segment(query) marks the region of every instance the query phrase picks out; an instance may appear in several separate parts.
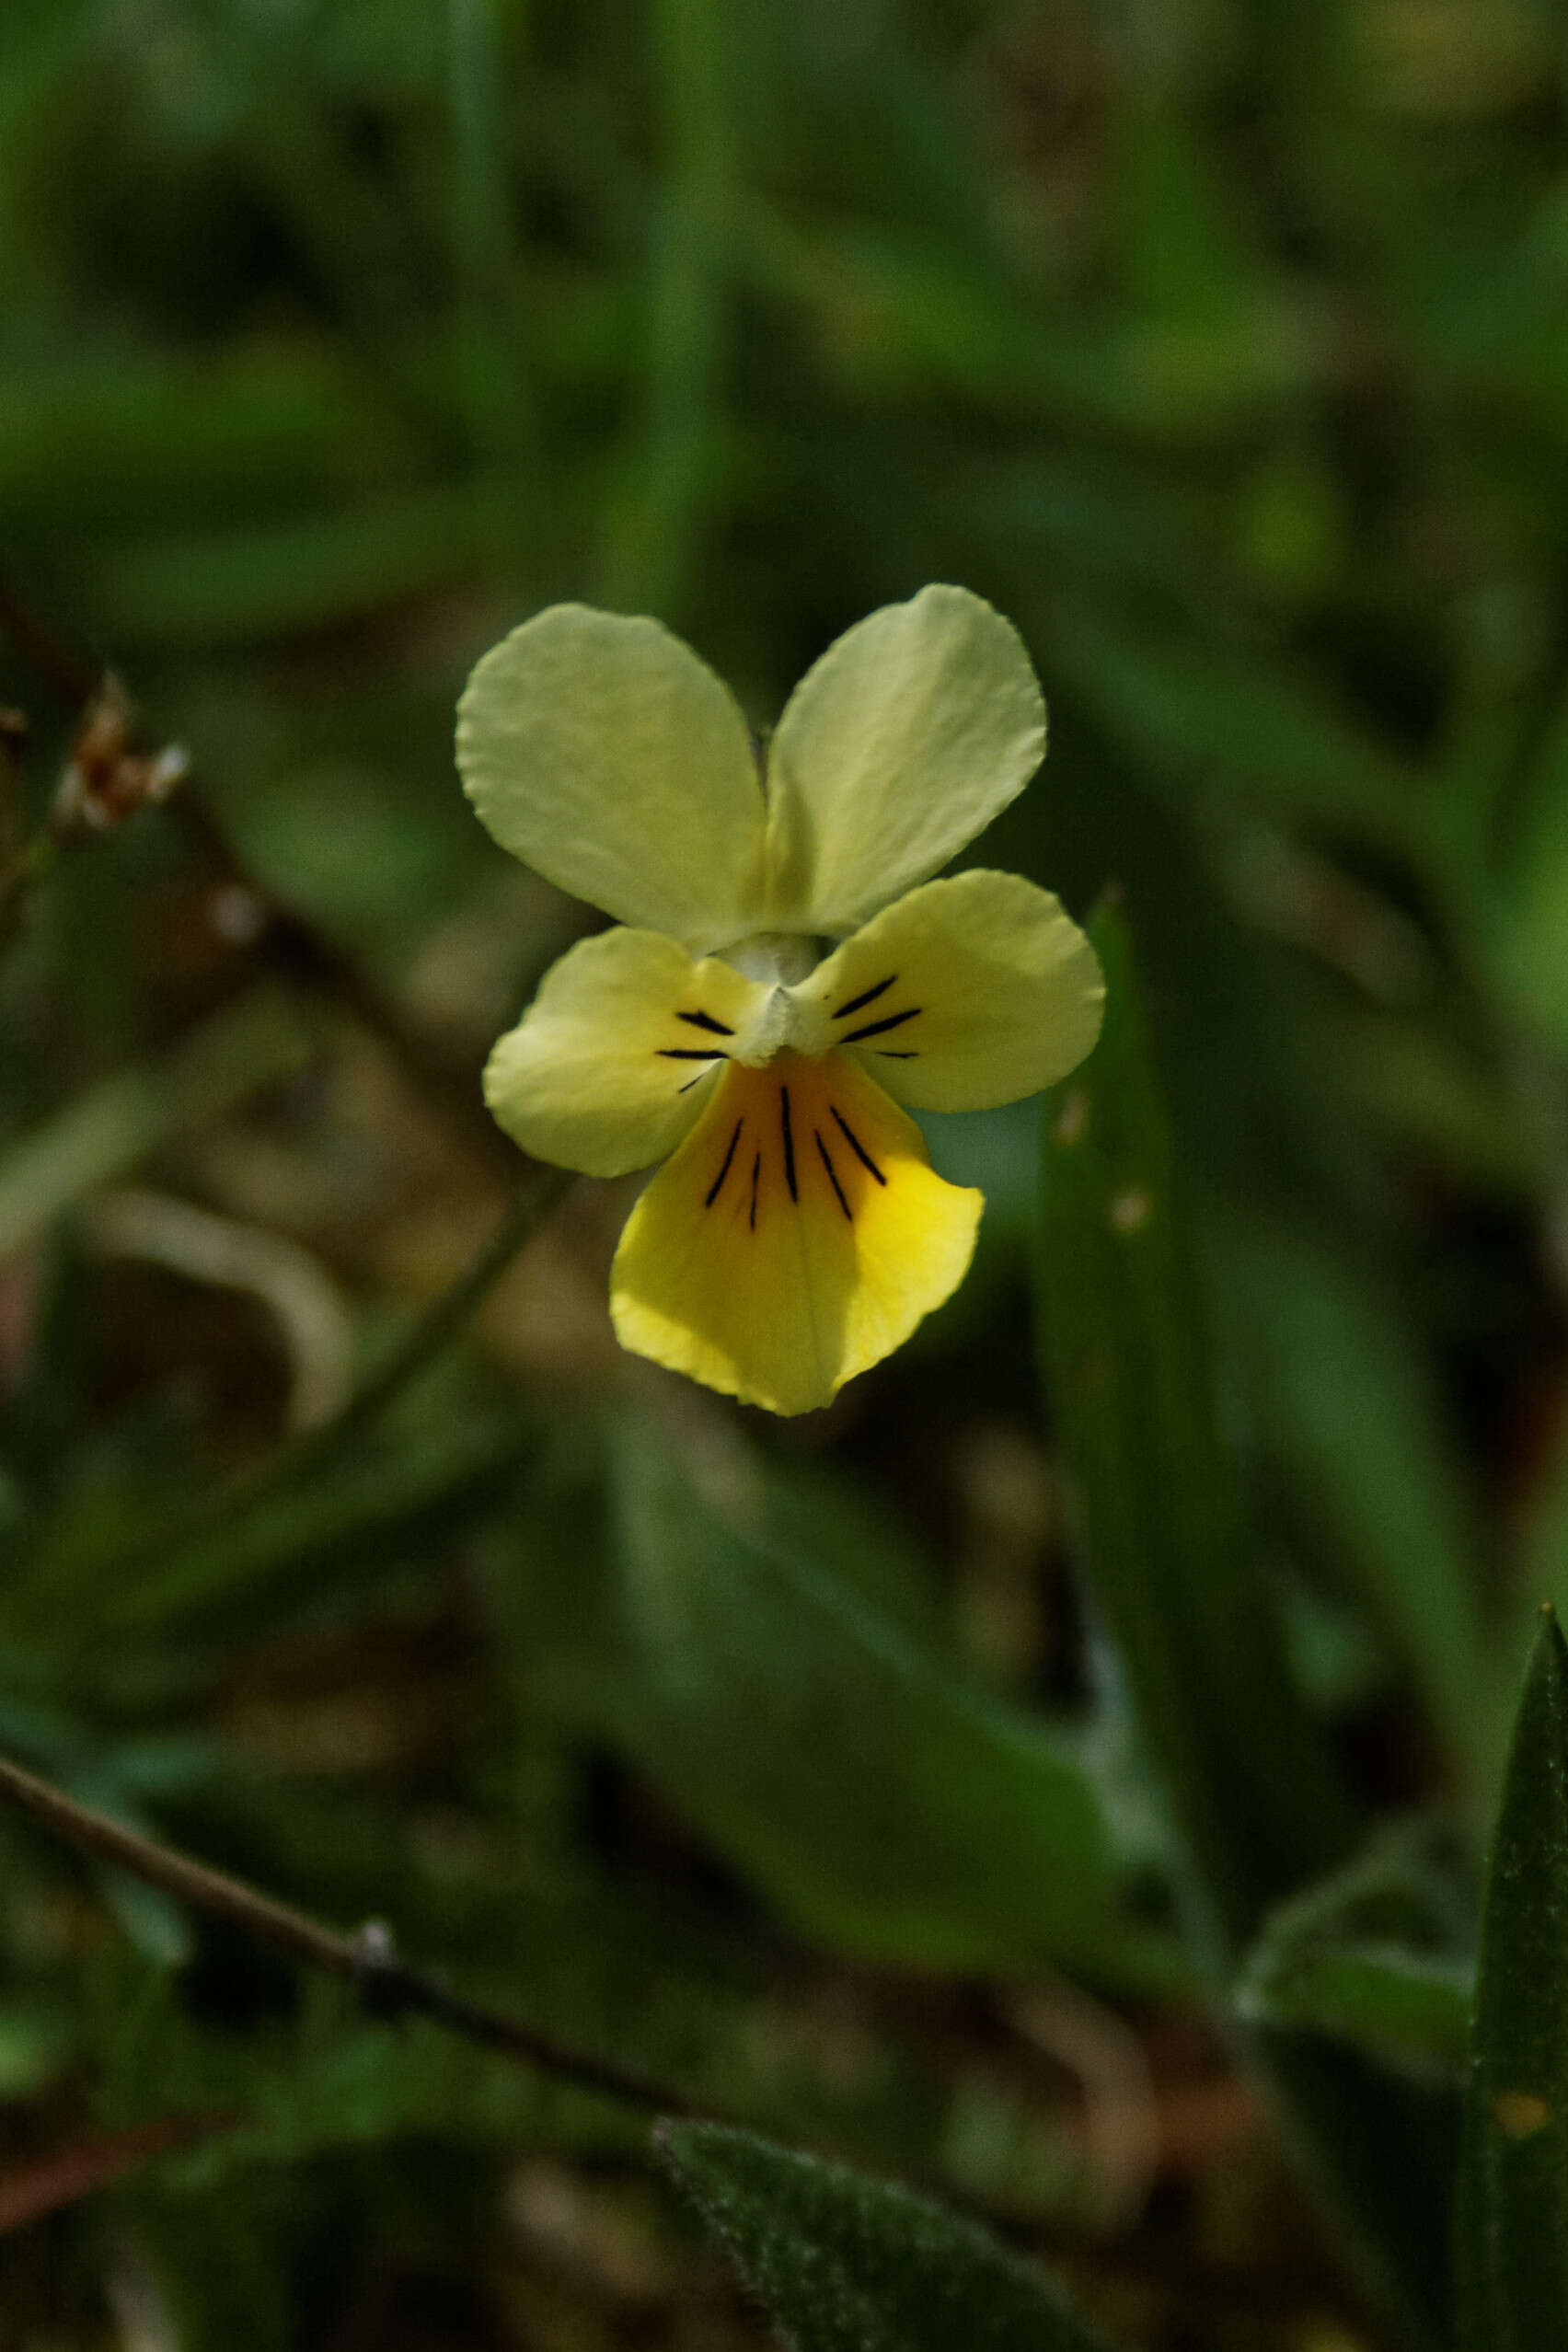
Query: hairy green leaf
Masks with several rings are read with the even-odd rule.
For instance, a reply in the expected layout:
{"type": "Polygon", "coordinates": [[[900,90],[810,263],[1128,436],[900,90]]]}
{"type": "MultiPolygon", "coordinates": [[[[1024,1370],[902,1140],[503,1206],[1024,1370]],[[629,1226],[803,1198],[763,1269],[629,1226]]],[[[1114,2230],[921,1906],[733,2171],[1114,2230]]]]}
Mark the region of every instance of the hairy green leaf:
{"type": "Polygon", "coordinates": [[[1076,2318],[1042,2277],[975,2228],[905,2190],[782,2148],[744,2131],[683,2122],[660,2127],[657,2145],[707,2223],[777,2320],[791,2352],[1107,2352],[1104,2341],[1076,2318]]]}

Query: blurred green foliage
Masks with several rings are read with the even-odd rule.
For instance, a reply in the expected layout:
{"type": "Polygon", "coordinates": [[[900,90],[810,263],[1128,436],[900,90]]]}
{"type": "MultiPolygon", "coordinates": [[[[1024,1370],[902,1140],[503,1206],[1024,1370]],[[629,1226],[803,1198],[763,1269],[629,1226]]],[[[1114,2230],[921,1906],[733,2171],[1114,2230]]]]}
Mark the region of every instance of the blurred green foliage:
{"type": "Polygon", "coordinates": [[[1087,2341],[1254,2352],[1442,2344],[1453,2325],[1445,2228],[1476,1947],[1483,1956],[1460,2189],[1462,2343],[1555,2345],[1561,2056],[1524,2081],[1559,2010],[1561,1647],[1538,1647],[1505,1793],[1506,1733],[1542,1598],[1568,1602],[1568,105],[1560,26],[1543,0],[9,0],[0,14],[0,1748],[71,1792],[346,1926],[372,1915],[463,1987],[766,2138],[681,2127],[661,2187],[642,2117],[417,2026],[390,2026],[155,1892],[0,1817],[0,2342],[25,2347],[748,2347],[765,2332],[695,2210],[798,2346],[1087,2341]],[[1044,1110],[929,1123],[937,1164],[988,1194],[979,1261],[951,1306],[813,1424],[766,1426],[616,1357],[603,1285],[626,1189],[579,1186],[460,1339],[333,1447],[308,1438],[484,1244],[514,1175],[472,1111],[482,1053],[588,917],[499,856],[465,809],[451,767],[451,709],[470,662],[513,621],[563,595],[658,612],[733,682],[757,726],[841,628],[935,578],[986,594],[1023,629],[1052,706],[1046,770],[974,854],[1035,875],[1083,916],[1114,885],[1108,1042],[1044,1110]],[[46,822],[95,667],[124,677],[149,747],[185,745],[193,780],[167,804],[65,846],[46,822]],[[984,2213],[1066,2282],[1082,2323],[970,2231],[867,2173],[984,2213]],[[1499,1798],[1509,1864],[1479,1895],[1499,1798]],[[937,2334],[945,2277],[974,2316],[937,2334]]]}

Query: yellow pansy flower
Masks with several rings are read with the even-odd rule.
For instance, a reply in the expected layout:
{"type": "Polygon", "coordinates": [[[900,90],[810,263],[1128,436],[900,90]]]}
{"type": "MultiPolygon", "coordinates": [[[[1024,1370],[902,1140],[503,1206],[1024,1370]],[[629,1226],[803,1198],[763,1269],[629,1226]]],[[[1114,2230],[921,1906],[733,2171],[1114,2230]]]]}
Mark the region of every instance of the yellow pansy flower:
{"type": "Polygon", "coordinates": [[[621,1344],[739,1399],[790,1415],[828,1403],[843,1383],[892,1352],[961,1282],[973,1251],[983,1195],[940,1180],[905,1109],[984,1109],[1022,1098],[1071,1070],[1095,1042],[1103,990],[1094,951],[1052,895],[1021,877],[983,870],[928,879],[1021,790],[1043,755],[1045,708],[1025,649],[1011,625],[968,591],[936,585],[864,619],[834,643],[792,693],[761,766],[739,705],[702,661],[656,622],[564,605],[539,613],[479,660],[458,708],[457,764],[478,814],[502,847],[620,925],[573,946],[548,973],[524,1019],[491,1053],[484,1090],[497,1121],[533,1156],[606,1178],[663,1161],[630,1213],[611,1271],[611,1314],[621,1344]]]}

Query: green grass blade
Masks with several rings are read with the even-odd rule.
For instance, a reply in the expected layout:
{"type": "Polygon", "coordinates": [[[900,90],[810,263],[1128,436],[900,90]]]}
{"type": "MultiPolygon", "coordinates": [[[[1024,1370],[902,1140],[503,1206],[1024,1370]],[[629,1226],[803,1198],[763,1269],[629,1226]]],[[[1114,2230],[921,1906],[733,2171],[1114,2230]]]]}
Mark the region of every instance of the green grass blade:
{"type": "Polygon", "coordinates": [[[1504,1787],[1485,1904],[1460,2170],[1457,2237],[1459,2340],[1463,2352],[1562,2352],[1568,2345],[1568,1652],[1553,1613],[1547,1611],[1528,1669],[1504,1787]]]}
{"type": "MultiPolygon", "coordinates": [[[[1220,1438],[1199,1286],[1184,1228],[1175,1151],[1137,995],[1130,942],[1118,913],[1107,907],[1091,927],[1109,985],[1106,1024],[1093,1056],[1048,1104],[1037,1282],[1043,1360],[1096,1602],[1119,1653],[1139,1732],[1171,1827],[1178,1882],[1194,1943],[1228,2013],[1240,1954],[1274,1902],[1345,1859],[1356,1834],[1353,1810],[1289,1674],[1251,1547],[1234,1469],[1220,1438]]],[[[1272,2078],[1285,2130],[1365,2287],[1419,2344],[1443,2341],[1442,2288],[1431,2250],[1442,2242],[1449,2133],[1444,2101],[1317,2035],[1264,2032],[1253,2037],[1253,2056],[1272,2078]]]]}
{"type": "Polygon", "coordinates": [[[19,1248],[96,1188],[125,1175],[170,1138],[224,1116],[249,1095],[297,1071],[309,1055],[308,1042],[284,995],[263,983],[195,1026],[164,1053],[98,1080],[13,1145],[0,1160],[0,1258],[19,1248]]]}
{"type": "Polygon", "coordinates": [[[1479,1534],[1434,1382],[1396,1297],[1346,1260],[1307,1237],[1258,1225],[1228,1246],[1230,1276],[1254,1381],[1257,1418],[1295,1505],[1348,1576],[1419,1691],[1456,1781],[1492,1794],[1499,1761],[1489,1710],[1476,1701],[1492,1679],[1491,1632],[1479,1604],[1479,1534]]]}
{"type": "Polygon", "coordinates": [[[732,121],[733,20],[717,0],[659,0],[647,15],[665,151],[665,193],[651,265],[645,417],[639,426],[630,493],[612,517],[605,566],[610,601],[637,609],[674,612],[687,594],[711,490],[714,445],[721,439],[721,379],[728,332],[730,247],[737,202],[739,152],[732,121]]]}
{"type": "Polygon", "coordinates": [[[1056,1416],[1097,1600],[1127,1667],[1134,1701],[1187,1867],[1187,1893],[1211,1968],[1224,1977],[1271,1903],[1343,1857],[1355,1837],[1352,1816],[1320,1738],[1287,1678],[1279,1636],[1253,1562],[1235,1472],[1218,1435],[1201,1300],[1184,1229],[1174,1152],[1136,995],[1130,949],[1119,917],[1107,910],[1092,926],[1110,990],[1104,1032],[1093,1056],[1048,1104],[1037,1286],[1045,1382],[1056,1416]]]}
{"type": "Polygon", "coordinates": [[[1208,644],[1194,637],[1166,638],[1135,630],[1111,610],[1080,600],[1072,609],[1055,604],[1049,624],[1054,674],[1081,695],[1135,767],[1189,805],[1195,793],[1236,794],[1290,820],[1337,825],[1355,837],[1399,853],[1417,846],[1410,777],[1399,762],[1318,693],[1255,654],[1208,644]]]}

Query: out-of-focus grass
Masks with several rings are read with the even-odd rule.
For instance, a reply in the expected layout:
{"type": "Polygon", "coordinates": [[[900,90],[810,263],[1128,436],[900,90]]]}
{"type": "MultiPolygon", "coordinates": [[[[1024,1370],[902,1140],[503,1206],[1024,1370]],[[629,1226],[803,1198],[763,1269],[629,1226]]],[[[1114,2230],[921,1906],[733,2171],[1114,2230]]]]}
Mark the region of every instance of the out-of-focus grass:
{"type": "MultiPolygon", "coordinates": [[[[260,879],[322,927],[462,1079],[586,916],[502,860],[465,811],[449,760],[451,706],[470,661],[511,622],[562,595],[658,611],[735,683],[758,725],[837,628],[934,578],[982,591],[1023,628],[1053,709],[1047,768],[974,855],[1036,874],[1081,914],[1114,882],[1145,977],[1214,1327],[1216,1395],[1296,1689],[1367,1816],[1432,1807],[1449,1827],[1455,1894],[1423,1964],[1450,1988],[1475,1927],[1467,1886],[1536,1603],[1568,1597],[1568,847],[1562,548],[1568,537],[1568,146],[1556,26],[1531,0],[1018,8],[960,0],[12,0],[0,15],[0,571],[62,634],[121,673],[260,879]]],[[[366,1363],[461,1269],[503,1206],[502,1170],[362,1026],[296,974],[280,1010],[244,905],[166,809],[52,860],[0,969],[0,1741],[31,1764],[340,1920],[386,1913],[408,1946],[572,2039],[614,2049],[764,2130],[1009,2210],[1129,2342],[1285,2350],[1332,2300],[1176,1954],[1168,1847],[1095,1618],[1078,1600],[1055,1442],[1035,1398],[1024,1291],[1038,1151],[1033,1114],[932,1123],[940,1164],[988,1191],[982,1257],[963,1295],[817,1426],[779,1431],[628,1375],[608,1337],[602,1275],[624,1196],[582,1186],[455,1349],[355,1455],[156,1575],[157,1534],[271,1457],[297,1368],[264,1305],[108,1249],[86,1205],[124,1175],[305,1247],[352,1304],[366,1363]],[[1101,2038],[1132,2018],[1163,2125],[1156,2223],[1082,2254],[1108,2209],[1093,2127],[1101,2038]],[[1042,2053],[1015,2025],[1020,1987],[1085,1977],[1042,2053]],[[712,1576],[734,1609],[687,1627],[658,1597],[712,1576]],[[659,1479],[700,1498],[687,1528],[659,1479]]],[[[200,2345],[746,2345],[756,2327],[648,2185],[630,2121],[419,2035],[401,2041],[0,1820],[0,2178],[107,2128],[223,2106],[241,2127],[136,2172],[4,2247],[0,2336],[200,2345]]],[[[0,863],[47,809],[71,718],[14,644],[0,641],[0,698],[31,721],[0,863]]],[[[1304,2000],[1287,1942],[1251,1980],[1304,2000]]],[[[1385,2041],[1423,2032],[1376,1980],[1385,2041]]]]}

